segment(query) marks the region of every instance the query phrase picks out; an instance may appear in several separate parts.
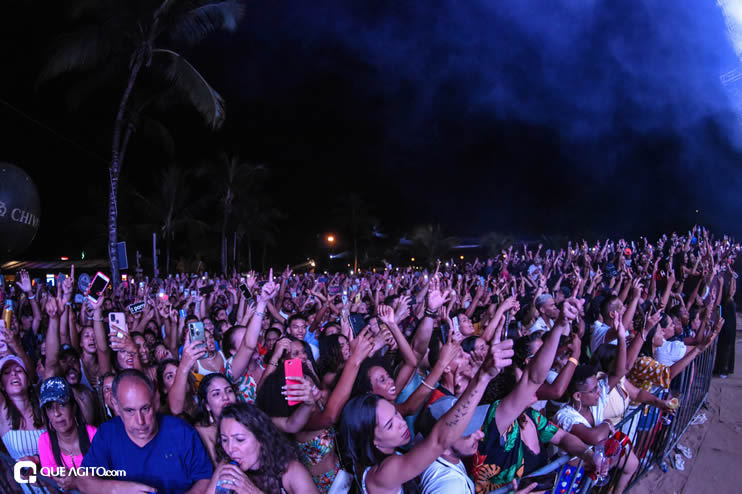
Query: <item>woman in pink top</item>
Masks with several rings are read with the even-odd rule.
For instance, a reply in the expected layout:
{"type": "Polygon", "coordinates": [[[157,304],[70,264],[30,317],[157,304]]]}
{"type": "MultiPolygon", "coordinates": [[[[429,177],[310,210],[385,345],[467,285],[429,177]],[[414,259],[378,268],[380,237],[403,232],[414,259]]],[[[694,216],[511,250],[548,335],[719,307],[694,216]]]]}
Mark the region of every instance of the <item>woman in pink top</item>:
{"type": "MultiPolygon", "coordinates": [[[[76,468],[80,466],[84,455],[87,451],[97,430],[94,426],[85,423],[81,409],[73,398],[71,390],[68,384],[62,377],[52,377],[42,383],[40,391],[40,404],[43,410],[47,431],[39,437],[39,454],[42,467],[48,467],[54,469],[59,467],[76,468]]],[[[75,476],[68,476],[66,471],[65,476],[55,477],[55,481],[64,489],[75,489],[76,480],[75,476]]]]}

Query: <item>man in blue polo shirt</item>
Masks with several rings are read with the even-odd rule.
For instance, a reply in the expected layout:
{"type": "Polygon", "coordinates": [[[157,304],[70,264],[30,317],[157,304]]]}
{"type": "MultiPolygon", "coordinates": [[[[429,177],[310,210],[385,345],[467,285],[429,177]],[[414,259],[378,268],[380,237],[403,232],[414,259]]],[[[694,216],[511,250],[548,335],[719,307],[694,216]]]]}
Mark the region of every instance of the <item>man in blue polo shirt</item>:
{"type": "Polygon", "coordinates": [[[113,382],[112,393],[119,416],[101,425],[82,463],[82,467],[103,467],[110,470],[122,470],[126,472],[125,478],[115,479],[87,476],[78,478],[79,490],[86,494],[109,492],[124,493],[203,494],[213,473],[211,462],[195,429],[180,419],[169,415],[157,415],[156,410],[156,394],[153,385],[145,375],[138,370],[130,369],[118,374],[113,382]]]}

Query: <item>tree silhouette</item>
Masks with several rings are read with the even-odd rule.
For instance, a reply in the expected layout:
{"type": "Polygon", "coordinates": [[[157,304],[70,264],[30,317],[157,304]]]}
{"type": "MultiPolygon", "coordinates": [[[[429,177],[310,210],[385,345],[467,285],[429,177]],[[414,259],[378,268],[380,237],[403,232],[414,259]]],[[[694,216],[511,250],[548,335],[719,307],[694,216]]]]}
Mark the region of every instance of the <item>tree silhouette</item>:
{"type": "Polygon", "coordinates": [[[151,91],[152,86],[139,83],[145,73],[177,93],[202,115],[208,125],[215,129],[221,126],[225,118],[224,105],[221,97],[195,68],[175,48],[198,43],[211,33],[219,29],[234,30],[243,13],[243,8],[237,0],[193,0],[177,2],[173,0],[130,0],[123,2],[112,0],[78,0],[71,4],[67,19],[77,28],[55,43],[55,51],[42,71],[39,83],[71,71],[106,71],[113,63],[125,68],[126,78],[115,116],[109,166],[108,249],[114,285],[120,281],[116,245],[118,238],[118,192],[120,175],[130,140],[136,128],[138,116],[154,103],[165,103],[171,95],[151,91]]]}

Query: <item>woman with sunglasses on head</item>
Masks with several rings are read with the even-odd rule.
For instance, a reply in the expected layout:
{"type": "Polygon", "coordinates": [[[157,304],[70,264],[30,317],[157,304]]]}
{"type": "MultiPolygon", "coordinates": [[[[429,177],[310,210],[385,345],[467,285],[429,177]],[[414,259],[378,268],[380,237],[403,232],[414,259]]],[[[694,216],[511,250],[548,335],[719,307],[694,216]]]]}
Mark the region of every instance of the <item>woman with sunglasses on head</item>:
{"type": "MultiPolygon", "coordinates": [[[[42,382],[40,390],[40,405],[43,410],[47,431],[42,434],[39,439],[39,451],[41,466],[53,469],[59,467],[76,468],[81,465],[83,457],[87,451],[97,430],[94,426],[86,424],[82,411],[75,400],[69,385],[63,378],[53,377],[42,382]]],[[[67,490],[76,488],[76,481],[75,476],[59,476],[54,479],[59,486],[67,490]]]]}

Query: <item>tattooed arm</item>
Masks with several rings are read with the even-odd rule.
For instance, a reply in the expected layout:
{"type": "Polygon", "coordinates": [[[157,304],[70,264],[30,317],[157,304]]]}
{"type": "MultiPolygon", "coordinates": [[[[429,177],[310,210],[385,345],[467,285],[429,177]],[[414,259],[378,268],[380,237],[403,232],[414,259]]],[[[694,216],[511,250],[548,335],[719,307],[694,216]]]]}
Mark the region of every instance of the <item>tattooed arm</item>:
{"type": "Polygon", "coordinates": [[[374,486],[368,490],[397,490],[406,482],[418,476],[449,447],[463,435],[488,384],[500,371],[511,363],[513,340],[507,340],[491,347],[490,356],[453,407],[436,423],[429,436],[422,441],[406,454],[389,456],[379,465],[371,469],[366,478],[366,483],[374,486]]]}

